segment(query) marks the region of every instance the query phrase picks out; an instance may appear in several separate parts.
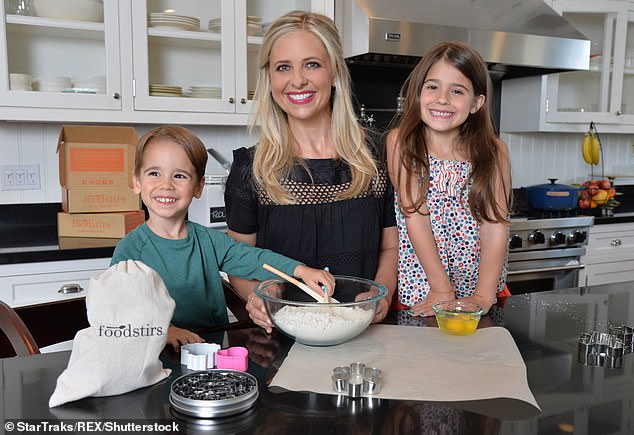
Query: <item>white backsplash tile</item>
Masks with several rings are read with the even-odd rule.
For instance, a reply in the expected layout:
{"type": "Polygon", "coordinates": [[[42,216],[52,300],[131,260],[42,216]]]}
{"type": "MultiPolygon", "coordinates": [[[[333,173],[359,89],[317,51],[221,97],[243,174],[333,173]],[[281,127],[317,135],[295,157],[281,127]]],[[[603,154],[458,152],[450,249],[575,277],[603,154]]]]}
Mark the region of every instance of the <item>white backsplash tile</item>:
{"type": "MultiPolygon", "coordinates": [[[[512,167],[513,187],[519,187],[544,183],[550,178],[557,178],[558,182],[568,184],[581,182],[590,177],[590,166],[583,161],[581,154],[582,135],[575,133],[552,133],[506,134],[502,133],[502,138],[509,146],[512,167]]],[[[61,202],[61,189],[59,185],[59,170],[56,150],[57,140],[61,125],[57,124],[35,123],[3,122],[0,126],[0,166],[8,164],[40,164],[41,189],[26,191],[0,191],[0,204],[57,202],[61,202]]],[[[617,178],[616,184],[634,184],[634,156],[630,155],[630,149],[634,140],[633,135],[614,135],[602,134],[601,138],[604,146],[605,175],[632,175],[630,178],[617,178]]],[[[248,135],[246,127],[218,126],[187,126],[202,139],[207,148],[213,147],[221,153],[227,160],[232,161],[232,149],[253,145],[257,139],[248,135]]],[[[223,173],[224,169],[211,157],[207,166],[207,173],[223,173]]],[[[135,125],[139,137],[153,127],[153,125],[135,125]]],[[[600,177],[600,164],[595,170],[595,177],[600,177]]]]}
{"type": "MultiPolygon", "coordinates": [[[[559,183],[570,184],[583,182],[591,177],[591,166],[584,162],[581,153],[581,146],[583,135],[576,133],[532,133],[528,134],[502,134],[502,138],[507,144],[509,148],[511,159],[513,186],[518,187],[544,183],[548,182],[548,178],[557,178],[559,183]]],[[[630,153],[630,149],[634,140],[634,135],[603,134],[599,132],[603,146],[603,160],[605,175],[617,175],[616,184],[632,184],[634,180],[634,157],[630,153]],[[628,179],[622,175],[631,175],[628,179]]],[[[594,178],[601,178],[601,163],[594,167],[594,178]]]]}

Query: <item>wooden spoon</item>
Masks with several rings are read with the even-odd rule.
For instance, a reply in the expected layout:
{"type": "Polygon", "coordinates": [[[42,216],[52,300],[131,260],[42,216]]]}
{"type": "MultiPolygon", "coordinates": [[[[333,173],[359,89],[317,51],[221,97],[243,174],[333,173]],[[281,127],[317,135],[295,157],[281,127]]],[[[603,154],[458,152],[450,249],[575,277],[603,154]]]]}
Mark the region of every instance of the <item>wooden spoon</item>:
{"type": "MultiPolygon", "coordinates": [[[[263,268],[271,272],[292,283],[308,294],[320,303],[326,303],[326,299],[320,294],[312,289],[306,284],[283,272],[266,263],[263,264],[263,268]]],[[[339,302],[333,298],[328,298],[335,303],[339,302]]]]}

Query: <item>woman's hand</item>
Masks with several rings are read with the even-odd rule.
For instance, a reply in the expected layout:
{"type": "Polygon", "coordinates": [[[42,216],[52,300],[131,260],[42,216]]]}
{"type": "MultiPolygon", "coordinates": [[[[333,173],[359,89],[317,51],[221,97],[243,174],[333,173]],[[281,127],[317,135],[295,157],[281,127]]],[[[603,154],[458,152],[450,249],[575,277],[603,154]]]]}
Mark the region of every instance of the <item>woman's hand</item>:
{"type": "Polygon", "coordinates": [[[186,329],[181,328],[171,325],[170,325],[168,329],[167,340],[167,344],[172,346],[175,352],[179,352],[181,345],[193,343],[202,343],[206,341],[200,337],[200,336],[186,329]]]}
{"type": "Polygon", "coordinates": [[[249,316],[254,323],[262,328],[269,334],[272,332],[273,325],[266,311],[263,300],[259,297],[252,293],[247,298],[246,308],[249,314],[249,316]]]}
{"type": "Polygon", "coordinates": [[[388,298],[382,298],[378,303],[376,312],[374,317],[372,321],[372,323],[377,323],[382,322],[385,318],[389,310],[389,305],[387,299],[388,298]]]}

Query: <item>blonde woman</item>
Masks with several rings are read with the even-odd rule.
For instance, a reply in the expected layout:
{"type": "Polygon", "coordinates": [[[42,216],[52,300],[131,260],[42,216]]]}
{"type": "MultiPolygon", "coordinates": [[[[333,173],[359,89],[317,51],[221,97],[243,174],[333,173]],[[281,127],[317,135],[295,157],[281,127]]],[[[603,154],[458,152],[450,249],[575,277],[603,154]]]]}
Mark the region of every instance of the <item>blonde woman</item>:
{"type": "MultiPolygon", "coordinates": [[[[370,278],[387,285],[388,297],[381,302],[374,321],[385,319],[396,284],[397,252],[397,234],[393,206],[393,191],[387,174],[357,121],[352,104],[349,73],[343,57],[340,38],[333,21],[324,15],[294,10],[274,21],[266,33],[261,50],[255,112],[250,131],[258,124],[260,137],[256,147],[236,149],[225,192],[228,232],[235,240],[291,256],[315,268],[328,268],[334,274],[370,278]]],[[[247,302],[247,308],[253,321],[270,332],[272,326],[260,300],[251,293],[257,282],[231,277],[231,283],[247,302]]]]}

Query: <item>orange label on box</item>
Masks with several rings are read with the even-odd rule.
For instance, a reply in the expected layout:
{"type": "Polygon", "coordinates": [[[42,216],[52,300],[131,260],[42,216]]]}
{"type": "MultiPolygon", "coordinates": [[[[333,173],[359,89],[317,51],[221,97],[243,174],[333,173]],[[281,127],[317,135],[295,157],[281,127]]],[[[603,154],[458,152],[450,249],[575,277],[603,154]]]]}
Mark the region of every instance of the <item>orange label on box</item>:
{"type": "Polygon", "coordinates": [[[70,159],[69,157],[70,170],[74,172],[125,172],[125,160],[126,156],[124,148],[91,148],[73,147],[70,151],[70,159]]]}

